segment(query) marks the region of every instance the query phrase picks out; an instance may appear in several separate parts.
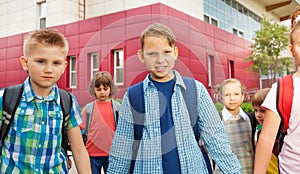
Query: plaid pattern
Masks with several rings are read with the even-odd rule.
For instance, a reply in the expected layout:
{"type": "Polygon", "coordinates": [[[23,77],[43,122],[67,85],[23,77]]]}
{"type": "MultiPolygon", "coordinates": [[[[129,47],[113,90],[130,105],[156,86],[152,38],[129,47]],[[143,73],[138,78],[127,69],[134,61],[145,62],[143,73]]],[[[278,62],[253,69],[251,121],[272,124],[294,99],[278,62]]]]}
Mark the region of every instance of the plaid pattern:
{"type": "MultiPolygon", "coordinates": [[[[228,120],[223,122],[228,133],[230,139],[230,143],[234,154],[236,154],[242,166],[242,173],[246,174],[251,173],[253,173],[254,163],[254,152],[252,142],[252,132],[251,123],[249,117],[246,116],[245,119],[241,118],[237,120],[228,120]]],[[[217,170],[216,174],[221,172],[217,170]]]]}
{"type": "MultiPolygon", "coordinates": [[[[213,103],[206,89],[200,82],[196,81],[198,104],[198,127],[201,135],[211,156],[226,174],[239,173],[241,168],[237,158],[231,151],[228,137],[213,103]]],[[[158,92],[152,82],[146,77],[143,82],[144,86],[145,106],[146,113],[143,134],[135,165],[134,173],[138,174],[142,173],[163,174],[162,166],[161,141],[161,135],[160,122],[158,92]]],[[[174,87],[174,92],[171,99],[172,115],[174,122],[174,126],[181,169],[181,173],[192,174],[203,174],[208,173],[201,151],[195,139],[187,109],[180,88],[185,88],[184,82],[178,72],[174,71],[176,78],[176,83],[174,87]]],[[[120,173],[128,173],[130,167],[132,154],[132,146],[134,138],[133,121],[132,113],[127,94],[124,95],[117,128],[110,153],[108,173],[113,174],[120,173]]]]}
{"type": "MultiPolygon", "coordinates": [[[[29,78],[28,77],[24,83],[24,89],[22,98],[16,111],[14,120],[9,131],[8,135],[5,139],[2,149],[2,155],[0,163],[1,173],[67,173],[66,157],[61,147],[62,135],[61,129],[62,131],[63,116],[60,105],[60,100],[57,85],[54,85],[49,95],[45,98],[36,96],[32,90],[29,78]]],[[[68,124],[68,128],[72,128],[78,126],[81,122],[80,108],[79,107],[74,96],[72,96],[73,104],[70,113],[70,119],[68,124]]],[[[3,88],[0,92],[0,117],[2,121],[2,106],[3,88]]]]}

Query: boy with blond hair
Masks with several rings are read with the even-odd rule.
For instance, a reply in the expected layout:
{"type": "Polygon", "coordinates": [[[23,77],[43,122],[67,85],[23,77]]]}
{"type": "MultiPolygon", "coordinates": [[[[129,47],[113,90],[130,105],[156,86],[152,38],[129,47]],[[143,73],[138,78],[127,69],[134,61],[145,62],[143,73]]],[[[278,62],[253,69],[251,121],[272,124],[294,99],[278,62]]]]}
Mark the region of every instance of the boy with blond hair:
{"type": "MultiPolygon", "coordinates": [[[[28,77],[23,84],[22,88],[23,90],[21,99],[18,104],[8,133],[1,148],[0,173],[68,173],[66,154],[62,147],[62,139],[63,113],[60,105],[61,99],[58,87],[56,83],[64,72],[67,65],[66,57],[68,52],[68,44],[66,38],[55,29],[44,29],[31,32],[24,40],[24,55],[20,57],[20,61],[24,70],[28,73],[28,77]]],[[[88,155],[82,140],[79,125],[82,121],[79,107],[75,97],[71,94],[72,105],[70,106],[69,119],[67,125],[67,132],[69,141],[77,169],[79,173],[91,173],[88,155]]],[[[0,92],[0,119],[5,116],[2,106],[4,88],[0,92]]],[[[0,122],[1,125],[5,123],[0,122]]]]}
{"type": "MultiPolygon", "coordinates": [[[[245,96],[246,89],[240,80],[234,78],[230,78],[223,81],[218,87],[218,91],[220,92],[224,106],[223,110],[220,114],[221,118],[229,136],[231,146],[232,150],[237,156],[241,164],[242,168],[242,173],[252,173],[254,165],[254,136],[256,128],[256,120],[254,115],[250,113],[245,113],[241,107],[240,107],[244,100],[245,96]]],[[[220,173],[219,168],[216,168],[216,173],[220,173]]]]}

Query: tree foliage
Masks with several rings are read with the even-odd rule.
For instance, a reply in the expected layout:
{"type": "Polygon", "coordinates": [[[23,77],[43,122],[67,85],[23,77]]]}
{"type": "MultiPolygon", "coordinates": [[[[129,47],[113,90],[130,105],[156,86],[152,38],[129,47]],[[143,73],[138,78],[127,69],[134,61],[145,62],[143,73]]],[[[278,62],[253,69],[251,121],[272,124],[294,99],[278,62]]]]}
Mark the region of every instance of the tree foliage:
{"type": "Polygon", "coordinates": [[[288,70],[292,61],[291,57],[282,57],[280,53],[288,48],[289,40],[288,28],[287,27],[275,22],[273,22],[265,17],[263,17],[260,30],[255,31],[254,42],[251,46],[252,52],[248,58],[245,60],[253,62],[252,66],[250,68],[251,71],[257,72],[261,75],[269,75],[275,80],[278,74],[282,74],[284,71],[288,70]]]}

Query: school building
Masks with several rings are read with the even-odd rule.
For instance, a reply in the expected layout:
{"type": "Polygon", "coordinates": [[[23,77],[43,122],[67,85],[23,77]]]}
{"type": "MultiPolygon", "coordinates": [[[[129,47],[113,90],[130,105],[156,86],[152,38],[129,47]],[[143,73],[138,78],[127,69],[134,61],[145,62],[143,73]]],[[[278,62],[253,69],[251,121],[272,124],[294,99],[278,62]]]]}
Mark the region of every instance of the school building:
{"type": "Polygon", "coordinates": [[[139,37],[144,28],[152,23],[157,22],[167,25],[174,31],[177,40],[176,44],[179,49],[179,55],[175,68],[183,75],[193,77],[203,83],[215,101],[218,100],[216,86],[224,79],[232,77],[239,79],[245,84],[249,95],[260,87],[259,75],[246,71],[252,63],[243,61],[251,52],[250,46],[254,35],[254,31],[260,29],[260,22],[264,15],[278,22],[286,20],[294,8],[300,4],[298,0],[202,0],[73,0],[0,0],[0,88],[23,82],[28,75],[23,71],[19,62],[19,58],[23,53],[23,40],[25,35],[32,30],[48,27],[56,28],[65,35],[69,42],[69,52],[67,58],[69,65],[66,71],[58,82],[59,87],[66,89],[73,93],[81,106],[94,99],[88,93],[88,85],[94,73],[98,71],[110,71],[119,90],[117,97],[121,99],[127,87],[144,79],[148,72],[145,66],[138,59],[136,53],[139,48],[139,37]]]}

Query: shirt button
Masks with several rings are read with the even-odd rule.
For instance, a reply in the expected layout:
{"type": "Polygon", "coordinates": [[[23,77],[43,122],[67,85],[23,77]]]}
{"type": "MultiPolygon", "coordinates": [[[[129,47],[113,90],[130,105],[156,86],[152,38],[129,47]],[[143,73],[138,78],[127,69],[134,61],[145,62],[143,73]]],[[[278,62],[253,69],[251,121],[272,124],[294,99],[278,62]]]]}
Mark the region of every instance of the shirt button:
{"type": "MultiPolygon", "coordinates": [[[[38,147],[41,148],[41,144],[39,144],[38,147]]],[[[38,170],[38,169],[37,168],[37,170],[38,170]]]]}
{"type": "Polygon", "coordinates": [[[42,122],[43,126],[45,123],[43,120],[42,122]]]}

